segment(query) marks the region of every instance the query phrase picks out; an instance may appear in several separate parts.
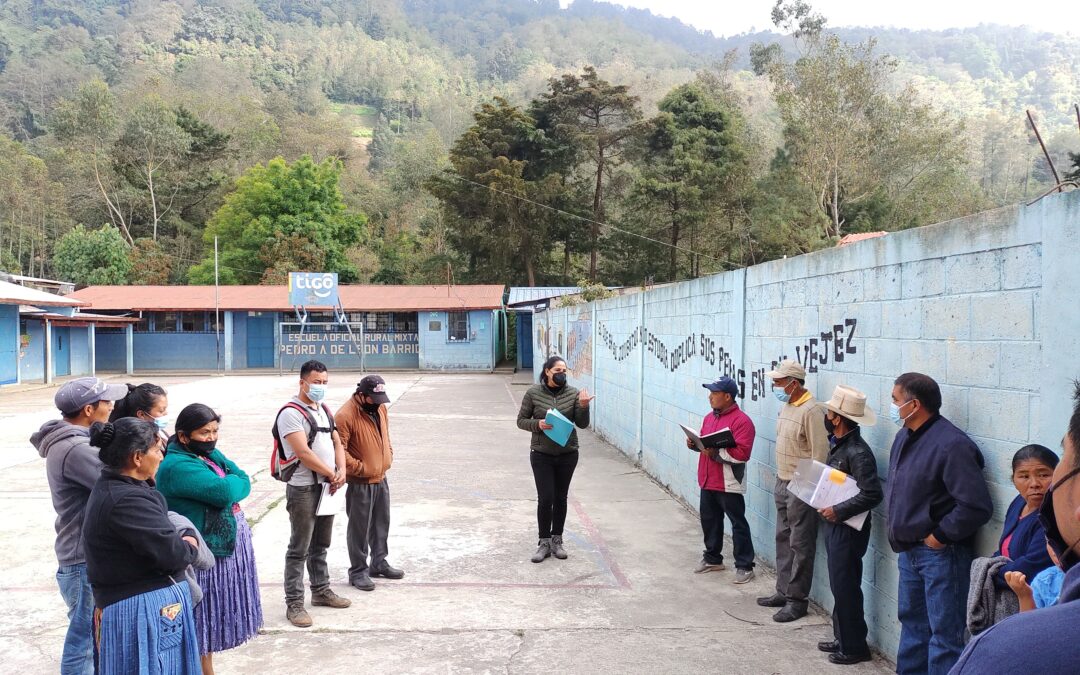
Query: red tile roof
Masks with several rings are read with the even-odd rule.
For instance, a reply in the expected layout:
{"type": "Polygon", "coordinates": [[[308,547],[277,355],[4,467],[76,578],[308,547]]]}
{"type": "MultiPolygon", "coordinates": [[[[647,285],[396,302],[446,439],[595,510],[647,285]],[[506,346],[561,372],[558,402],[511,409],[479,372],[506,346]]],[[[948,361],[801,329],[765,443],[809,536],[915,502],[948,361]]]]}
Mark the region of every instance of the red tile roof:
{"type": "Polygon", "coordinates": [[[846,235],[839,240],[836,247],[843,247],[863,240],[876,238],[887,235],[889,233],[885,231],[877,231],[879,232],[856,233],[846,235]]]}
{"type": "MultiPolygon", "coordinates": [[[[345,311],[401,311],[493,309],[502,307],[503,285],[415,286],[340,285],[339,294],[345,311]]],[[[86,302],[96,311],[190,311],[211,310],[215,308],[215,286],[91,286],[69,294],[66,298],[86,302]]],[[[221,310],[270,311],[290,311],[287,286],[221,286],[219,297],[221,310]]]]}

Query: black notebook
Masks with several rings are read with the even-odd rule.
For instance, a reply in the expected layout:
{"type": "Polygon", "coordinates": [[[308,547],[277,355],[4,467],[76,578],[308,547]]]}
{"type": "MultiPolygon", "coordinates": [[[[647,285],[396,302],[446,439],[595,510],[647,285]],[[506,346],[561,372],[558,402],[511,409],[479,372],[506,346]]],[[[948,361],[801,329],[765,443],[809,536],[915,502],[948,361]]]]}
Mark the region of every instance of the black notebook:
{"type": "Polygon", "coordinates": [[[694,450],[699,452],[706,448],[732,448],[736,447],[736,443],[733,434],[728,427],[711,433],[705,436],[699,436],[697,432],[685,426],[680,424],[681,428],[689,439],[693,442],[695,446],[694,450]]]}

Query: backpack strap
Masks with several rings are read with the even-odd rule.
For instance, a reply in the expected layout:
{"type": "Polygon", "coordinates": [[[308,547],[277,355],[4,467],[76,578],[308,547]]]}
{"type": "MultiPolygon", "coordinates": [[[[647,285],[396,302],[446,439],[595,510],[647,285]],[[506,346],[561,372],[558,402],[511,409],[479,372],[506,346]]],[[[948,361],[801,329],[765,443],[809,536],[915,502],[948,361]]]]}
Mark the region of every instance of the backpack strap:
{"type": "Polygon", "coordinates": [[[308,423],[310,430],[307,439],[309,449],[313,442],[318,429],[316,421],[309,410],[302,406],[290,401],[283,406],[278,412],[273,429],[273,434],[278,442],[278,451],[281,462],[286,460],[283,440],[280,436],[278,430],[278,423],[281,413],[287,409],[292,408],[300,412],[305,418],[308,423]]]}
{"type": "Polygon", "coordinates": [[[323,410],[327,417],[330,431],[332,435],[336,430],[336,422],[334,416],[326,403],[321,404],[323,410]]]}

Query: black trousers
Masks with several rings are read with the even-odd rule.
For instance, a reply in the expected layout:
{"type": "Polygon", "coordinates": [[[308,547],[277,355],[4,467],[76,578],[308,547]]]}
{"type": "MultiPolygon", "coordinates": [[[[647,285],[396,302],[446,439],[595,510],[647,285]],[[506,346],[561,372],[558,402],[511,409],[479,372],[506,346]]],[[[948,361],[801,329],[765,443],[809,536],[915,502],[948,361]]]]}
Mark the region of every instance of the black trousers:
{"type": "Polygon", "coordinates": [[[754,559],[755,555],[750,528],[745,516],[745,501],[743,495],[721,491],[702,489],[700,493],[699,510],[704,539],[703,559],[710,564],[723,564],[722,554],[725,516],[730,520],[736,569],[754,569],[754,559]]]}
{"type": "Polygon", "coordinates": [[[555,535],[562,536],[567,512],[567,500],[569,488],[580,454],[576,451],[560,455],[550,455],[532,450],[530,459],[537,491],[538,502],[537,513],[539,539],[545,539],[555,535]]]}
{"type": "Polygon", "coordinates": [[[840,651],[849,655],[859,655],[869,653],[867,638],[868,630],[864,615],[863,594],[861,589],[863,558],[867,550],[870,537],[871,525],[869,515],[862,531],[858,531],[842,523],[825,523],[825,540],[828,557],[828,568],[831,590],[834,597],[833,622],[834,637],[840,642],[840,651]]]}

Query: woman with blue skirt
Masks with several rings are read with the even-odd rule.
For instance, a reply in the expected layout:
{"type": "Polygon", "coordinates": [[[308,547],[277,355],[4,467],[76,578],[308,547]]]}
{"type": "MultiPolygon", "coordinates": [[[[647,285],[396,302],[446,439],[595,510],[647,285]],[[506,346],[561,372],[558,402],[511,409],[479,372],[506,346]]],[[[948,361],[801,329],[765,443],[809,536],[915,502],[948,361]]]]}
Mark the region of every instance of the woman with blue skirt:
{"type": "Polygon", "coordinates": [[[201,672],[191,596],[183,575],[185,568],[196,560],[198,543],[194,537],[177,531],[168,518],[165,500],[154,488],[154,477],[163,458],[163,448],[154,424],[134,418],[122,418],[113,423],[95,423],[90,430],[90,443],[100,449],[99,455],[105,467],[91,492],[86,509],[83,529],[87,571],[95,602],[95,651],[98,672],[107,675],[196,675],[201,672]]]}
{"type": "Polygon", "coordinates": [[[196,570],[196,579],[203,592],[203,599],[194,612],[204,675],[213,675],[212,654],[239,646],[257,634],[263,623],[260,592],[250,529],[238,502],[250,495],[250,477],[216,447],[221,419],[211,407],[197,403],[186,406],[176,418],[175,430],[157,478],[157,489],[164,495],[171,510],[189,518],[202,535],[215,557],[215,565],[208,570],[196,570]]]}

